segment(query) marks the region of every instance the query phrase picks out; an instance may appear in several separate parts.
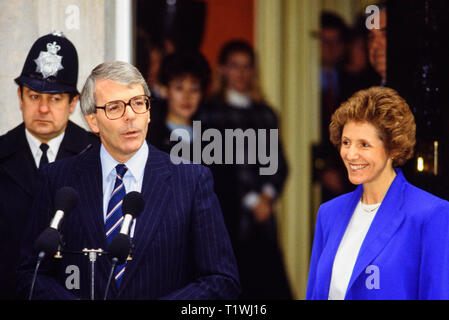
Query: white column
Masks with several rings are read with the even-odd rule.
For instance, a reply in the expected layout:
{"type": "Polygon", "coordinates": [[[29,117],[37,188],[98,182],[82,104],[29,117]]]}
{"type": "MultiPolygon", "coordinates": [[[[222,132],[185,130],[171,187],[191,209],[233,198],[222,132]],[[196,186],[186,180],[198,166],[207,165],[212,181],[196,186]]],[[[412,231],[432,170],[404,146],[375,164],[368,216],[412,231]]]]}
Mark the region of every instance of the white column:
{"type": "Polygon", "coordinates": [[[260,59],[260,67],[261,83],[269,101],[277,107],[281,125],[281,134],[289,166],[289,176],[282,197],[282,210],[278,210],[278,221],[280,241],[290,282],[295,298],[304,299],[307,284],[311,232],[311,218],[313,214],[311,206],[311,143],[318,138],[319,114],[319,55],[317,39],[312,36],[313,32],[318,30],[319,20],[318,3],[313,0],[259,0],[255,2],[256,26],[256,46],[260,59]]]}
{"type": "Polygon", "coordinates": [[[115,0],[115,60],[133,63],[133,40],[133,6],[131,0],[115,0]]]}
{"type": "Polygon", "coordinates": [[[254,20],[255,40],[255,45],[258,61],[259,81],[263,92],[268,103],[277,111],[281,111],[282,99],[282,72],[281,68],[282,42],[282,23],[281,18],[282,1],[275,0],[255,1],[255,16],[254,20]]]}
{"type": "MultiPolygon", "coordinates": [[[[106,8],[114,1],[94,0],[33,0],[0,0],[0,60],[2,64],[0,71],[0,109],[2,113],[0,120],[0,135],[4,134],[22,122],[22,115],[19,108],[17,93],[17,86],[14,81],[20,74],[27,55],[32,45],[38,38],[55,30],[61,30],[77,49],[79,61],[78,90],[81,90],[88,75],[94,67],[105,60],[105,48],[109,44],[105,42],[105,34],[106,8]]],[[[88,128],[82,116],[78,106],[70,119],[83,127],[88,128]]]]}

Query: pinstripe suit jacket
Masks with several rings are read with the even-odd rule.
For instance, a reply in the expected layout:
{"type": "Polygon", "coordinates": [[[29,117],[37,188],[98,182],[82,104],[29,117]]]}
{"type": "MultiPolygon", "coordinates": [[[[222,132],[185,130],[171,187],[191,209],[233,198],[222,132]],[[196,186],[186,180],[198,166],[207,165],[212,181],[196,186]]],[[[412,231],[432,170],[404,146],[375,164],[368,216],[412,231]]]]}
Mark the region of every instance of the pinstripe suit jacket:
{"type": "MultiPolygon", "coordinates": [[[[213,179],[208,169],[199,165],[174,165],[166,154],[149,145],[149,153],[144,175],[142,192],[145,202],[144,210],[137,220],[134,235],[133,261],[129,261],[119,290],[113,281],[109,295],[109,299],[235,299],[240,291],[237,267],[218,201],[213,191],[213,179]]],[[[103,221],[101,165],[98,146],[86,152],[75,157],[57,162],[46,167],[41,173],[39,190],[32,208],[33,214],[25,246],[21,255],[21,264],[18,271],[18,294],[23,297],[27,296],[36,259],[33,244],[38,235],[48,226],[53,214],[53,198],[57,189],[69,185],[79,192],[80,199],[74,211],[64,219],[61,228],[65,251],[78,251],[84,248],[94,249],[107,247],[103,221]]],[[[61,260],[49,259],[42,264],[36,283],[33,298],[38,299],[90,299],[89,261],[86,256],[66,252],[61,260]],[[74,274],[70,266],[77,266],[80,272],[79,289],[73,281],[74,274]],[[76,287],[68,291],[67,284],[76,287]]],[[[108,257],[103,255],[97,259],[95,270],[95,287],[96,299],[102,299],[111,266],[108,257]]]]}
{"type": "MultiPolygon", "coordinates": [[[[0,213],[0,265],[0,299],[12,299],[15,283],[15,274],[18,262],[20,250],[20,244],[23,234],[23,222],[29,220],[29,210],[33,202],[35,185],[38,177],[38,171],[25,134],[25,125],[22,123],[4,135],[0,137],[0,194],[2,198],[4,211],[0,213]]],[[[57,160],[77,155],[90,144],[95,145],[99,143],[98,137],[92,133],[86,131],[72,122],[68,121],[64,137],[60,145],[56,159],[57,160]]]]}

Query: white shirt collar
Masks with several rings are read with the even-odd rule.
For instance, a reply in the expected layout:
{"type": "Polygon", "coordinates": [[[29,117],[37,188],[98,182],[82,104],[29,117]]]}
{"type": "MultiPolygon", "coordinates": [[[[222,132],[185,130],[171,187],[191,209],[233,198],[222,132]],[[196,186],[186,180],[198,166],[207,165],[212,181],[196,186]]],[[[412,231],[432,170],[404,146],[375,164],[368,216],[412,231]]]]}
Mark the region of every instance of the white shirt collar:
{"type": "MultiPolygon", "coordinates": [[[[145,140],[144,142],[137,152],[126,162],[124,164],[128,169],[124,176],[130,175],[138,181],[142,181],[145,169],[145,167],[148,157],[149,148],[145,140]]],[[[119,163],[110,155],[102,144],[100,150],[100,155],[102,170],[102,175],[104,179],[112,173],[114,174],[114,180],[115,178],[115,172],[112,171],[116,169],[115,168],[119,163]]]]}
{"type": "Polygon", "coordinates": [[[226,100],[229,104],[238,108],[242,108],[244,109],[249,107],[251,103],[251,99],[249,95],[245,94],[243,94],[235,90],[229,89],[226,93],[226,100]]]}
{"type": "MultiPolygon", "coordinates": [[[[43,153],[40,147],[41,143],[40,140],[35,137],[25,128],[25,133],[28,144],[30,148],[37,167],[39,166],[40,159],[43,153]]],[[[61,134],[47,142],[49,148],[47,151],[47,156],[49,163],[54,162],[56,158],[59,149],[65,134],[65,130],[61,134]]]]}

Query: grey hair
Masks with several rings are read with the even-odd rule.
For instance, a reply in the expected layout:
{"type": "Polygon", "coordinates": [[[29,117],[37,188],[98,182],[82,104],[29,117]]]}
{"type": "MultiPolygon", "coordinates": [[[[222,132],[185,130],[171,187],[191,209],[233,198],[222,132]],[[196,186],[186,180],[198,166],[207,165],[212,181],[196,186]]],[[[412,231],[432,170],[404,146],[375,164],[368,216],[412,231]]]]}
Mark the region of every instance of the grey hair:
{"type": "Polygon", "coordinates": [[[80,104],[83,115],[91,114],[96,112],[95,92],[96,80],[110,80],[129,87],[133,85],[140,84],[143,86],[145,95],[152,96],[145,80],[136,67],[128,63],[120,61],[114,61],[112,62],[107,62],[100,64],[94,68],[85,83],[80,96],[80,104]]]}

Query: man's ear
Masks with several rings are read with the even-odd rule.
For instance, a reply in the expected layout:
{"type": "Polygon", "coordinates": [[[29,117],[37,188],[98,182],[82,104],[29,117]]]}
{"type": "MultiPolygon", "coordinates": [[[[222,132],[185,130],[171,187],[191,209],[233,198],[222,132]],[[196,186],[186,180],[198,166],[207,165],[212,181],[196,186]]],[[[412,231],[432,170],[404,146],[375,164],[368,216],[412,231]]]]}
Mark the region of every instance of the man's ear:
{"type": "Polygon", "coordinates": [[[95,112],[84,116],[86,121],[91,129],[93,133],[99,134],[99,130],[97,120],[95,112]]]}
{"type": "Polygon", "coordinates": [[[71,115],[74,111],[77,103],[79,99],[79,95],[75,95],[77,96],[73,97],[71,102],[70,103],[69,108],[69,112],[71,115]]]}

